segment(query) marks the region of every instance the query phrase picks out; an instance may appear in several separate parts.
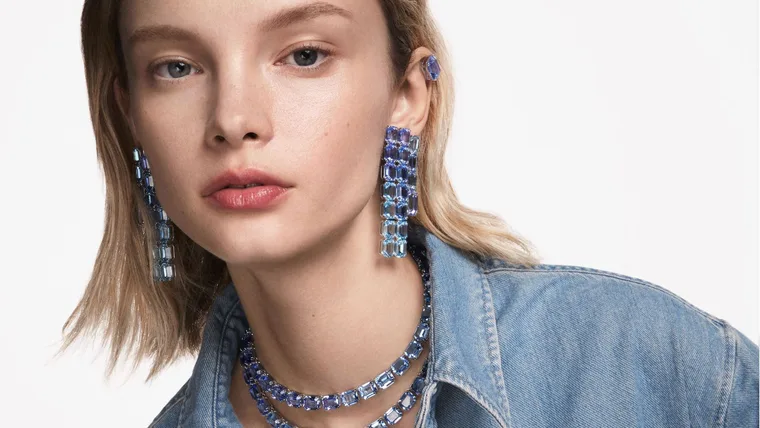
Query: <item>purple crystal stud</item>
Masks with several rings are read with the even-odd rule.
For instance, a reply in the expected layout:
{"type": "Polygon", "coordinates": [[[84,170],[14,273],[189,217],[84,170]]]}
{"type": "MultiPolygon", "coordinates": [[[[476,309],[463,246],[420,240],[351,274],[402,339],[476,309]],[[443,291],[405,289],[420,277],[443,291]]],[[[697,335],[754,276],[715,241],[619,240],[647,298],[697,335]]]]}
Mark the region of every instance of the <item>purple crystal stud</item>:
{"type": "Polygon", "coordinates": [[[422,60],[421,65],[422,63],[423,72],[427,80],[435,81],[439,78],[441,71],[440,66],[435,55],[430,55],[422,60]]]}

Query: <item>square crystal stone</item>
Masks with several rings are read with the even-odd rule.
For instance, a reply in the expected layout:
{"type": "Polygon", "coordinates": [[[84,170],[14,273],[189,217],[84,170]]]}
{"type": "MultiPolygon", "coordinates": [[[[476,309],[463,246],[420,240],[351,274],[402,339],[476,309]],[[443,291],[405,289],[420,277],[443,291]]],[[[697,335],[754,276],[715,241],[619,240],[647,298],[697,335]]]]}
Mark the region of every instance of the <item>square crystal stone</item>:
{"type": "Polygon", "coordinates": [[[410,186],[416,186],[418,177],[416,168],[414,168],[409,171],[409,176],[407,182],[410,186]]]}
{"type": "Polygon", "coordinates": [[[395,143],[386,141],[386,144],[384,148],[384,159],[387,161],[393,161],[399,159],[399,146],[395,143]]]}
{"type": "Polygon", "coordinates": [[[173,278],[173,264],[162,263],[155,266],[153,272],[154,278],[158,281],[167,281],[173,278]]]}
{"type": "Polygon", "coordinates": [[[383,168],[383,179],[387,181],[398,181],[398,173],[396,165],[393,163],[386,163],[383,168]]]}
{"type": "Polygon", "coordinates": [[[388,126],[386,129],[386,140],[389,141],[397,141],[398,139],[398,128],[394,126],[388,126]]]}
{"type": "Polygon", "coordinates": [[[396,198],[398,193],[398,187],[396,183],[391,181],[387,182],[383,185],[383,195],[385,200],[392,200],[396,198]]]}
{"type": "Polygon", "coordinates": [[[409,344],[404,353],[407,358],[413,360],[417,359],[421,355],[422,351],[422,345],[416,340],[412,340],[409,344]]]}
{"type": "Polygon", "coordinates": [[[343,406],[348,407],[352,406],[358,403],[359,399],[359,394],[357,390],[353,389],[352,390],[346,391],[340,394],[341,401],[343,406]]]}
{"type": "Polygon", "coordinates": [[[154,209],[153,208],[152,213],[155,221],[158,222],[166,222],[169,220],[167,214],[162,208],[158,207],[154,209]]]}
{"type": "Polygon", "coordinates": [[[381,251],[383,256],[388,257],[393,257],[395,252],[395,240],[391,239],[387,239],[381,242],[381,251]]]}
{"type": "Polygon", "coordinates": [[[391,369],[396,376],[402,376],[407,371],[410,366],[409,362],[404,356],[400,357],[391,365],[391,369]]]}
{"type": "Polygon", "coordinates": [[[145,172],[149,171],[150,167],[150,165],[148,159],[143,155],[140,159],[140,165],[144,172],[145,172]]]}
{"type": "Polygon", "coordinates": [[[418,212],[418,195],[416,191],[411,193],[408,199],[408,216],[415,216],[418,212]]]}
{"type": "Polygon", "coordinates": [[[415,153],[418,152],[420,145],[420,140],[419,136],[412,136],[409,141],[408,147],[410,151],[415,153]]]}
{"type": "MultiPolygon", "coordinates": [[[[395,192],[394,197],[399,200],[405,200],[409,197],[410,191],[409,186],[405,183],[399,183],[395,185],[395,192]]],[[[386,183],[389,184],[396,184],[394,183],[386,183]]]]}
{"type": "Polygon", "coordinates": [[[398,182],[407,182],[409,175],[409,169],[406,164],[402,164],[397,167],[397,168],[395,172],[395,176],[394,180],[398,182]]]}
{"type": "Polygon", "coordinates": [[[376,394],[378,390],[377,386],[374,381],[370,381],[366,383],[361,385],[358,389],[359,394],[362,399],[366,400],[372,397],[376,394]]]}
{"type": "Polygon", "coordinates": [[[402,145],[398,150],[398,156],[397,158],[401,161],[405,163],[409,162],[410,157],[412,157],[412,153],[408,146],[404,145],[402,145]]]}
{"type": "Polygon", "coordinates": [[[381,418],[372,422],[368,427],[371,428],[387,428],[387,424],[384,419],[385,418],[381,418]]]}
{"type": "Polygon", "coordinates": [[[289,407],[297,408],[301,408],[303,400],[303,396],[299,394],[295,391],[290,391],[287,393],[286,402],[289,407]]]}
{"type": "Polygon", "coordinates": [[[429,318],[431,314],[432,310],[432,309],[431,305],[426,304],[423,308],[422,315],[422,317],[427,318],[429,318]]]}
{"type": "Polygon", "coordinates": [[[143,186],[147,188],[153,188],[154,186],[154,182],[152,176],[153,175],[144,175],[143,180],[143,186]]]}
{"type": "Polygon", "coordinates": [[[416,377],[411,387],[411,391],[415,394],[417,395],[421,394],[422,390],[424,386],[424,378],[420,376],[419,376],[417,377],[416,377]]]}
{"type": "Polygon", "coordinates": [[[382,209],[382,214],[384,218],[389,219],[396,219],[396,205],[395,201],[390,200],[386,200],[383,204],[382,209]]]}
{"type": "Polygon", "coordinates": [[[334,395],[327,395],[322,397],[322,406],[324,410],[332,410],[340,407],[340,400],[338,395],[332,394],[334,395]]]}
{"type": "Polygon", "coordinates": [[[408,236],[408,223],[406,220],[402,220],[397,222],[396,227],[396,233],[399,238],[404,238],[405,240],[408,236]]]}
{"type": "Polygon", "coordinates": [[[384,417],[389,425],[394,425],[398,423],[402,418],[402,412],[398,408],[394,406],[389,409],[389,410],[385,412],[384,417]]]}
{"type": "Polygon", "coordinates": [[[386,371],[377,376],[374,380],[378,387],[382,389],[386,389],[390,387],[394,383],[395,379],[393,374],[390,370],[386,370],[386,371]]]}
{"type": "Polygon", "coordinates": [[[173,258],[174,250],[173,252],[174,246],[158,246],[153,249],[153,255],[155,259],[166,259],[170,260],[173,258]]]}
{"type": "Polygon", "coordinates": [[[139,147],[138,149],[137,147],[133,148],[133,159],[135,162],[139,162],[141,156],[139,147]]]}
{"type": "Polygon", "coordinates": [[[416,168],[417,164],[417,157],[416,155],[412,155],[408,157],[407,161],[409,168],[416,168]]]}
{"type": "Polygon", "coordinates": [[[400,258],[406,256],[407,252],[407,241],[404,239],[398,239],[395,244],[395,255],[400,258]]]}
{"type": "Polygon", "coordinates": [[[142,184],[141,179],[142,181],[143,174],[142,170],[139,165],[135,167],[135,171],[136,179],[142,184]]]}
{"type": "Polygon", "coordinates": [[[398,222],[395,220],[386,220],[382,223],[381,232],[382,236],[386,239],[392,239],[397,233],[398,222]]]}
{"type": "Polygon", "coordinates": [[[157,236],[158,240],[164,241],[168,241],[172,239],[172,233],[171,228],[169,225],[160,223],[157,226],[157,236]]]}
{"type": "Polygon", "coordinates": [[[396,216],[396,219],[401,220],[406,220],[408,217],[408,206],[406,201],[401,201],[396,204],[395,212],[396,216]]]}
{"type": "Polygon", "coordinates": [[[410,391],[406,391],[399,400],[398,403],[399,408],[405,412],[410,410],[414,405],[416,401],[416,396],[410,391]]]}
{"type": "Polygon", "coordinates": [[[320,408],[322,404],[322,400],[320,396],[309,395],[304,397],[303,402],[303,408],[307,411],[316,410],[320,408]]]}
{"type": "Polygon", "coordinates": [[[402,144],[408,143],[410,139],[411,133],[410,129],[406,128],[400,128],[398,132],[398,139],[402,144]]]}
{"type": "Polygon", "coordinates": [[[429,333],[430,328],[428,324],[427,323],[423,323],[418,326],[418,327],[414,335],[414,336],[417,340],[422,341],[427,340],[429,333]]]}

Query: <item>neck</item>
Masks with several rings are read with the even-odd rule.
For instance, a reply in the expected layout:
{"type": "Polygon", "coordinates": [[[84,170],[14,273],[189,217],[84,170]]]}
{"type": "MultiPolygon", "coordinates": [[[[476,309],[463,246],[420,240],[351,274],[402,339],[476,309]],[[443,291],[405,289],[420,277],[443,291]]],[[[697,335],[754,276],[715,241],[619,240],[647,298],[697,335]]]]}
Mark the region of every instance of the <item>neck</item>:
{"type": "MultiPolygon", "coordinates": [[[[306,394],[323,395],[342,392],[357,387],[387,369],[403,352],[412,337],[420,318],[423,303],[421,275],[411,255],[401,258],[385,258],[379,254],[379,214],[368,205],[355,221],[331,239],[285,263],[264,266],[230,266],[230,273],[254,337],[257,355],[267,370],[277,381],[290,388],[306,394]]],[[[323,423],[339,414],[343,417],[376,418],[396,402],[404,390],[409,387],[427,352],[427,345],[422,357],[413,363],[409,371],[388,390],[362,404],[336,412],[305,412],[276,403],[277,410],[296,423],[323,423]]]]}

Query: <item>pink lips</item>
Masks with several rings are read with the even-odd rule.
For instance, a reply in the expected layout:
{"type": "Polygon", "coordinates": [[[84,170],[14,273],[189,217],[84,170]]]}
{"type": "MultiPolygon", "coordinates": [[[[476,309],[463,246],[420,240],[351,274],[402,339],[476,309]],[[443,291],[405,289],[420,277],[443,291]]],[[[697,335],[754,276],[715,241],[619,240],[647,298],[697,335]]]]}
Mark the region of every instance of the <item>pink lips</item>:
{"type": "Polygon", "coordinates": [[[247,168],[236,170],[228,170],[213,179],[203,190],[203,196],[217,206],[229,209],[260,209],[271,205],[274,201],[279,200],[281,195],[285,194],[291,186],[283,181],[273,176],[255,168],[247,168]],[[228,186],[243,186],[255,183],[259,185],[245,188],[228,186]]]}

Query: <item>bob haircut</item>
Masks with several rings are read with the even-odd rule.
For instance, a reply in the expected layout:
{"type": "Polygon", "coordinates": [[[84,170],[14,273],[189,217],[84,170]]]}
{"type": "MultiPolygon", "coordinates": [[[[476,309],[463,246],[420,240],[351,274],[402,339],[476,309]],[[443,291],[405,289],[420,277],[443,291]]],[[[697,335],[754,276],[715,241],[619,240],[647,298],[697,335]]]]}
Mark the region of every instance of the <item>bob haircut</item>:
{"type": "MultiPolygon", "coordinates": [[[[141,191],[133,177],[132,159],[133,137],[117,103],[113,89],[115,81],[127,89],[127,75],[117,26],[121,0],[85,0],[81,19],[82,48],[89,102],[98,158],[105,177],[105,225],[91,277],[81,299],[62,327],[63,342],[57,354],[64,351],[79,337],[102,329],[104,346],[110,346],[106,377],[110,377],[123,352],[134,355],[133,371],[144,358],[153,362],[146,382],[181,356],[195,354],[199,349],[207,314],[216,295],[230,280],[225,262],[198,245],[175,227],[175,278],[168,282],[159,284],[153,283],[151,250],[156,239],[150,226],[152,219],[144,204],[141,191]]],[[[419,209],[411,222],[422,226],[445,242],[474,256],[499,258],[516,265],[531,266],[539,263],[531,244],[513,232],[503,220],[495,215],[470,209],[460,203],[449,180],[444,157],[453,114],[454,92],[451,64],[441,35],[428,9],[426,0],[379,0],[388,28],[393,87],[397,88],[401,83],[413,50],[421,45],[430,48],[439,59],[442,70],[439,80],[433,85],[428,120],[420,135],[422,142],[418,165],[419,209]]]]}

